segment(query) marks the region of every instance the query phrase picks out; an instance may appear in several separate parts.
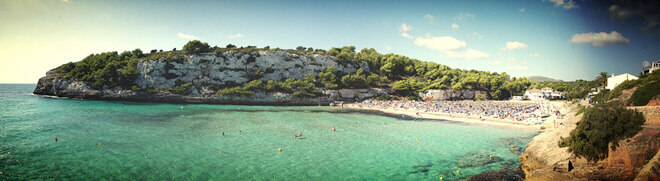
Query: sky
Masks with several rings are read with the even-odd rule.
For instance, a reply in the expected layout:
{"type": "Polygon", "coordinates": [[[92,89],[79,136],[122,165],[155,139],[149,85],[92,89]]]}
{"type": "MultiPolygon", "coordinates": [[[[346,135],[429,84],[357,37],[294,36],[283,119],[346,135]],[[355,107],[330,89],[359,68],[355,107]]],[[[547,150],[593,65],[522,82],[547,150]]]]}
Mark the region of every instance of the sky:
{"type": "Polygon", "coordinates": [[[431,61],[454,68],[501,72],[517,77],[542,76],[569,81],[580,79],[593,81],[599,72],[639,74],[646,63],[660,60],[660,18],[658,1],[636,1],[544,0],[510,1],[250,1],[115,1],[49,0],[45,1],[27,0],[0,0],[0,83],[36,83],[47,71],[65,63],[79,61],[91,54],[114,51],[121,52],[138,48],[145,52],[155,49],[170,50],[174,48],[181,49],[186,42],[196,39],[222,47],[228,44],[289,49],[301,46],[327,50],[333,47],[354,46],[358,49],[373,48],[383,54],[393,53],[424,61],[431,61]]]}

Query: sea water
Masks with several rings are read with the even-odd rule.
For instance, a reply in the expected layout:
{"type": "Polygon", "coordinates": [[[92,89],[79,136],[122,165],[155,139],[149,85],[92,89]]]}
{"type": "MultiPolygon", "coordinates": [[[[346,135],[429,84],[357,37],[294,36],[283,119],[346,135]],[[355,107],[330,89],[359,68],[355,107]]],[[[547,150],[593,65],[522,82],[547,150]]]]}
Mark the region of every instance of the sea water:
{"type": "Polygon", "coordinates": [[[17,180],[252,180],[437,180],[441,177],[450,180],[471,176],[486,171],[517,167],[519,154],[512,150],[511,146],[524,148],[538,131],[512,128],[465,124],[460,122],[402,119],[398,116],[390,116],[335,107],[214,105],[171,104],[59,99],[31,95],[36,85],[20,85],[0,84],[0,179],[17,180]],[[466,165],[461,163],[492,154],[497,160],[487,164],[466,165]],[[293,138],[297,133],[302,133],[303,137],[293,138]]]}

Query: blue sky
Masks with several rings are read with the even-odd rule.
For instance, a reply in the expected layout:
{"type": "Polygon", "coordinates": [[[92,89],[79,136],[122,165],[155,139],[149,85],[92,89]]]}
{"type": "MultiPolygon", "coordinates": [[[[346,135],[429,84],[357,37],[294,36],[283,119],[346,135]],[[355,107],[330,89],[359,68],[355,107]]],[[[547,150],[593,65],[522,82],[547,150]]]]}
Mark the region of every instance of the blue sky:
{"type": "Polygon", "coordinates": [[[660,59],[660,37],[657,13],[653,14],[638,4],[590,3],[579,0],[497,1],[242,1],[211,2],[207,1],[80,1],[76,0],[24,1],[12,1],[0,0],[0,79],[0,83],[34,83],[49,70],[70,61],[78,61],[92,53],[130,50],[139,48],[146,52],[152,49],[170,50],[175,47],[179,49],[189,40],[198,39],[213,45],[224,46],[230,43],[239,46],[267,46],[291,49],[301,46],[325,49],[352,45],[358,48],[373,48],[383,54],[394,53],[425,61],[433,61],[454,68],[504,72],[517,77],[538,75],[565,80],[594,79],[599,72],[639,74],[643,61],[653,62],[660,59]]]}

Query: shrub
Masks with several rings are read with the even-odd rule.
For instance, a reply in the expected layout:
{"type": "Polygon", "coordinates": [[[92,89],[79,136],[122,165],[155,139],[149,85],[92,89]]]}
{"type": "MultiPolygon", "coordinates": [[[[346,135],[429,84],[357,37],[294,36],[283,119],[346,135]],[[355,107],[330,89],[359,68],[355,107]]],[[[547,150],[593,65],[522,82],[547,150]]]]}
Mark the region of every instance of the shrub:
{"type": "Polygon", "coordinates": [[[579,109],[576,113],[575,116],[576,116],[583,113],[585,111],[586,107],[581,105],[580,104],[579,109]]]}
{"type": "Polygon", "coordinates": [[[166,90],[168,91],[177,94],[188,94],[189,92],[189,87],[193,84],[191,83],[183,83],[185,84],[181,84],[178,88],[170,88],[166,90]]]}
{"type": "Polygon", "coordinates": [[[187,53],[196,53],[207,52],[210,50],[210,46],[206,42],[202,42],[198,40],[191,40],[193,41],[189,41],[185,46],[184,44],[183,50],[187,53]]]}
{"type": "Polygon", "coordinates": [[[234,87],[230,88],[227,88],[220,90],[216,92],[216,95],[241,96],[250,96],[254,94],[254,92],[252,91],[245,90],[240,87],[234,87]]]}
{"type": "Polygon", "coordinates": [[[486,100],[485,94],[478,94],[474,97],[478,100],[483,100],[481,101],[486,100]]]}
{"type": "Polygon", "coordinates": [[[615,151],[618,146],[619,141],[635,136],[638,132],[642,130],[642,126],[645,121],[643,115],[633,110],[626,109],[620,103],[605,103],[601,104],[597,104],[593,107],[586,109],[584,113],[584,117],[577,123],[577,127],[571,132],[569,137],[561,139],[558,143],[560,147],[569,147],[568,151],[580,157],[583,157],[590,161],[598,161],[607,158],[609,152],[608,147],[615,151]],[[612,146],[608,146],[611,142],[612,146]]]}
{"type": "Polygon", "coordinates": [[[604,103],[608,101],[609,93],[610,95],[610,90],[606,90],[608,89],[601,91],[592,98],[592,101],[600,103],[604,103]]]}
{"type": "Polygon", "coordinates": [[[660,81],[656,81],[656,82],[644,85],[635,90],[631,97],[626,103],[626,105],[630,105],[634,102],[634,105],[643,106],[647,104],[654,97],[660,94],[660,81]]]}

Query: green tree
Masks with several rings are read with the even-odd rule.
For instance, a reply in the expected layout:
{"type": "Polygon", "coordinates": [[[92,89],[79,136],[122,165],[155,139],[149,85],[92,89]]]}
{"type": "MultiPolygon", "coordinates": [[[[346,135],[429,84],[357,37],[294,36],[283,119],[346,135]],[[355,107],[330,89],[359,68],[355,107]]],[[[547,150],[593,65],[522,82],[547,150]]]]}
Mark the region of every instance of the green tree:
{"type": "Polygon", "coordinates": [[[342,77],[341,81],[345,87],[350,88],[363,88],[367,87],[366,84],[366,80],[362,77],[356,74],[349,74],[342,77]]]}
{"type": "Polygon", "coordinates": [[[327,89],[335,89],[339,86],[336,83],[337,79],[335,73],[335,69],[334,65],[331,65],[323,70],[319,75],[320,83],[327,89]]]}
{"type": "Polygon", "coordinates": [[[202,42],[198,40],[191,40],[193,41],[189,41],[188,43],[184,45],[183,50],[188,53],[195,53],[208,52],[210,48],[210,47],[207,42],[202,42]]]}
{"type": "Polygon", "coordinates": [[[585,110],[583,118],[577,123],[577,127],[571,132],[569,137],[560,139],[559,147],[569,147],[568,151],[578,156],[583,157],[590,161],[598,161],[607,158],[609,152],[608,148],[615,150],[619,146],[618,142],[634,136],[641,130],[645,121],[643,115],[635,111],[624,108],[621,104],[615,103],[602,104],[597,104],[592,107],[585,110]]]}
{"type": "Polygon", "coordinates": [[[608,74],[610,73],[606,72],[600,72],[597,77],[596,80],[597,81],[601,82],[603,84],[601,85],[606,85],[607,79],[609,77],[608,74]]]}

